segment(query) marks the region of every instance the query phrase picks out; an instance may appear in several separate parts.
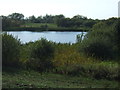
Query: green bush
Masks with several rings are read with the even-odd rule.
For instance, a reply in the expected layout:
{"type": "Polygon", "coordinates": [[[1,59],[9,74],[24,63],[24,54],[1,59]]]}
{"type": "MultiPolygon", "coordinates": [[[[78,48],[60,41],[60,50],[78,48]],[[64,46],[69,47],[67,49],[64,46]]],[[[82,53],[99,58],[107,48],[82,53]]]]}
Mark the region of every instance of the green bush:
{"type": "Polygon", "coordinates": [[[91,56],[102,60],[111,59],[114,57],[115,57],[116,51],[116,32],[114,28],[114,24],[113,24],[110,26],[105,23],[107,22],[101,22],[95,25],[94,26],[92,31],[88,32],[89,33],[85,36],[84,40],[80,43],[80,48],[79,50],[83,52],[88,56],[91,56]]]}
{"type": "Polygon", "coordinates": [[[83,41],[81,47],[83,52],[88,56],[90,56],[103,60],[112,58],[112,53],[113,55],[112,49],[112,45],[110,44],[109,43],[107,40],[100,38],[93,38],[90,40],[83,41]]]}
{"type": "Polygon", "coordinates": [[[35,42],[32,46],[30,51],[30,55],[29,59],[27,63],[28,67],[32,68],[33,69],[40,71],[40,72],[45,71],[48,69],[52,68],[53,65],[52,64],[51,58],[52,59],[54,55],[54,48],[52,42],[47,41],[47,40],[42,38],[42,39],[35,42]]]}
{"type": "Polygon", "coordinates": [[[34,42],[29,42],[25,44],[23,44],[21,45],[20,54],[20,60],[22,63],[22,67],[25,68],[26,68],[26,63],[29,59],[31,50],[31,48],[34,42]]]}
{"type": "Polygon", "coordinates": [[[120,18],[117,19],[119,20],[117,20],[115,25],[115,29],[117,33],[116,32],[117,40],[116,41],[117,45],[118,49],[117,47],[118,53],[117,52],[118,58],[119,60],[120,56],[120,18]]]}
{"type": "Polygon", "coordinates": [[[19,62],[20,54],[20,40],[18,40],[18,39],[13,37],[13,36],[6,33],[5,33],[3,34],[2,35],[2,60],[3,66],[8,67],[8,66],[15,67],[19,65],[20,63],[19,64],[20,60],[19,62]]]}
{"type": "Polygon", "coordinates": [[[88,69],[89,73],[87,74],[90,75],[95,78],[98,79],[105,79],[114,80],[118,80],[119,76],[118,78],[119,71],[119,67],[117,63],[109,62],[100,62],[102,63],[98,63],[91,65],[90,66],[88,69]]]}
{"type": "Polygon", "coordinates": [[[58,67],[55,72],[60,74],[64,74],[72,76],[79,76],[83,75],[81,76],[92,77],[98,79],[104,79],[113,80],[117,80],[119,79],[118,75],[120,70],[118,64],[113,62],[104,62],[106,61],[102,62],[104,61],[98,63],[96,62],[97,63],[92,63],[86,64],[88,63],[84,64],[73,64],[68,66],[58,67]]]}

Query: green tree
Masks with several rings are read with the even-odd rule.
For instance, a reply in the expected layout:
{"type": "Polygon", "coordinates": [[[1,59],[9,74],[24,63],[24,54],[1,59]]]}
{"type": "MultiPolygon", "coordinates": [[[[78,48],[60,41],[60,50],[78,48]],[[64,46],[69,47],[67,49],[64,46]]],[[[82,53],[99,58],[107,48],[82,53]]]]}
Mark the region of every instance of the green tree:
{"type": "Polygon", "coordinates": [[[22,25],[23,23],[24,25],[24,21],[13,19],[7,17],[9,16],[2,16],[2,26],[3,32],[5,30],[9,30],[9,28],[18,27],[22,25]]]}
{"type": "Polygon", "coordinates": [[[33,23],[36,23],[37,21],[36,17],[33,15],[29,17],[29,21],[33,23]]]}
{"type": "Polygon", "coordinates": [[[63,18],[59,19],[59,21],[57,23],[58,26],[63,27],[71,27],[72,26],[72,22],[70,18],[63,18]]]}
{"type": "Polygon", "coordinates": [[[59,15],[55,15],[53,20],[55,21],[53,22],[59,26],[60,20],[65,18],[65,16],[61,14],[59,15]]]}
{"type": "Polygon", "coordinates": [[[78,20],[81,19],[87,19],[87,17],[81,15],[77,15],[72,18],[78,20]]]}
{"type": "Polygon", "coordinates": [[[92,28],[94,24],[95,26],[96,22],[93,20],[87,20],[85,21],[84,21],[83,25],[86,27],[92,28]]]}
{"type": "Polygon", "coordinates": [[[7,16],[2,16],[2,29],[4,30],[11,26],[11,20],[6,17],[7,16]]]}
{"type": "Polygon", "coordinates": [[[54,22],[53,17],[54,16],[50,15],[45,14],[47,15],[43,17],[44,24],[45,23],[53,23],[54,22]]]}
{"type": "Polygon", "coordinates": [[[43,22],[43,17],[42,16],[38,16],[37,19],[37,23],[43,23],[44,21],[43,22]]]}
{"type": "Polygon", "coordinates": [[[8,14],[8,18],[16,20],[23,20],[24,19],[24,15],[19,13],[13,13],[9,15],[8,14]]]}

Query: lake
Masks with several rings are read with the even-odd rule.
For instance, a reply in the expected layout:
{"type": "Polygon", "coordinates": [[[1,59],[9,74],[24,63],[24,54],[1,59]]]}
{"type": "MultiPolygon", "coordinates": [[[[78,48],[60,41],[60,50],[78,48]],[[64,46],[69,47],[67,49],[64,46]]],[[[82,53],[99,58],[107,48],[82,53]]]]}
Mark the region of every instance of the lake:
{"type": "MultiPolygon", "coordinates": [[[[18,40],[19,38],[22,43],[27,43],[27,42],[39,40],[41,38],[46,38],[47,40],[52,41],[57,43],[61,42],[59,43],[76,43],[76,37],[77,35],[83,33],[81,32],[62,32],[48,31],[38,32],[24,31],[11,31],[6,33],[11,34],[15,37],[18,37],[18,40]]],[[[84,32],[84,36],[86,33],[87,32],[84,32]]]]}

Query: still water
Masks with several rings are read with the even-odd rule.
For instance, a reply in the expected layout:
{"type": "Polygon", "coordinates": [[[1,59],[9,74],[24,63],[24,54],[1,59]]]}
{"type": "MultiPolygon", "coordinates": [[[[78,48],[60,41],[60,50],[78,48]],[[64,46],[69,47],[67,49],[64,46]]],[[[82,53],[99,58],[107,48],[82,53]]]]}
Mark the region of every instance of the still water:
{"type": "MultiPolygon", "coordinates": [[[[52,41],[57,43],[61,42],[59,43],[76,43],[76,37],[77,35],[83,33],[81,32],[59,32],[51,31],[37,32],[23,31],[13,31],[15,32],[10,31],[12,32],[7,32],[8,34],[12,34],[13,36],[18,38],[18,40],[19,38],[22,43],[27,43],[27,42],[39,40],[41,38],[46,38],[47,40],[52,41]]],[[[86,33],[87,32],[84,32],[84,36],[86,33]]]]}

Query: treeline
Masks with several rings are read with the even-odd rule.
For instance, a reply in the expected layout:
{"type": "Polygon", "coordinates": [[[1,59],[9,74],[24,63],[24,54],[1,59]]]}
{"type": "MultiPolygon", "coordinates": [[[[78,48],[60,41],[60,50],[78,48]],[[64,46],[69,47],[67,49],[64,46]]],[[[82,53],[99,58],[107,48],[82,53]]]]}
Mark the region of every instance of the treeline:
{"type": "Polygon", "coordinates": [[[2,18],[2,27],[3,31],[7,29],[15,27],[19,27],[25,23],[24,20],[24,15],[22,14],[17,13],[13,13],[13,14],[6,16],[1,16],[2,18]]]}
{"type": "Polygon", "coordinates": [[[82,26],[87,27],[91,27],[100,20],[95,20],[89,19],[86,17],[79,15],[77,15],[72,18],[67,18],[63,15],[62,14],[60,15],[54,15],[56,16],[49,15],[36,17],[34,16],[30,16],[28,19],[29,22],[36,23],[53,23],[58,25],[56,26],[63,27],[84,27],[82,26]]]}
{"type": "Polygon", "coordinates": [[[63,15],[64,14],[56,15],[47,15],[47,14],[44,16],[39,16],[37,17],[33,16],[35,15],[31,16],[24,18],[26,17],[22,14],[18,13],[13,13],[7,16],[2,16],[3,18],[3,30],[4,30],[11,27],[11,28],[14,27],[19,27],[25,24],[26,23],[40,23],[44,24],[43,23],[47,24],[47,23],[51,24],[55,24],[59,27],[74,28],[81,28],[85,27],[88,28],[92,28],[92,26],[102,20],[95,19],[97,20],[89,19],[87,17],[80,15],[76,15],[71,18],[68,18],[63,15]]]}

